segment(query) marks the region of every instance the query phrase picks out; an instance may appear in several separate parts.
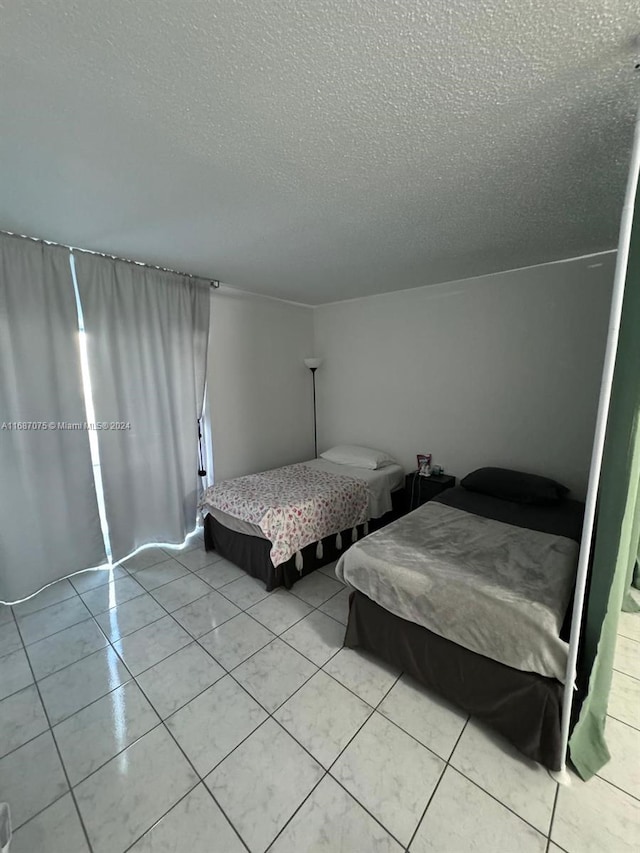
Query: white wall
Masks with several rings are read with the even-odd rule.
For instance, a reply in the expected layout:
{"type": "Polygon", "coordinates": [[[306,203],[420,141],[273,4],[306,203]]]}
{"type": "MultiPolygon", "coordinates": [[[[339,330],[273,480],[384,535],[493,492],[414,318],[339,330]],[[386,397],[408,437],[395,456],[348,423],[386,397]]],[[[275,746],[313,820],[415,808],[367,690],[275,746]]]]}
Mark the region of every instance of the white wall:
{"type": "Polygon", "coordinates": [[[248,294],[222,286],[211,293],[211,330],[208,363],[208,386],[214,457],[215,479],[219,480],[307,459],[313,457],[313,418],[311,376],[302,360],[313,353],[313,322],[312,309],[248,294]]]}
{"type": "Polygon", "coordinates": [[[585,494],[606,335],[615,253],[598,256],[318,307],[314,310],[316,353],[326,360],[317,373],[319,450],[340,442],[359,443],[388,450],[409,470],[414,469],[416,452],[431,452],[435,461],[460,477],[482,465],[501,465],[553,476],[569,486],[577,497],[585,494]]]}

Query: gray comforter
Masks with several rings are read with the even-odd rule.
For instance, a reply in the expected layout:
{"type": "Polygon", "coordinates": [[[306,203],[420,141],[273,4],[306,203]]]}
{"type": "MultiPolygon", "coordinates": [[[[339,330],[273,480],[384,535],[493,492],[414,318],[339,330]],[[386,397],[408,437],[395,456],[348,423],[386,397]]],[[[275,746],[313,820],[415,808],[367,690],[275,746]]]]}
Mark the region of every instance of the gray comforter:
{"type": "Polygon", "coordinates": [[[564,681],[568,645],[558,636],[573,587],[579,544],[565,537],[542,533],[477,516],[436,502],[431,502],[350,547],[337,562],[336,573],[342,580],[394,614],[473,651],[520,670],[535,672],[564,681]]]}

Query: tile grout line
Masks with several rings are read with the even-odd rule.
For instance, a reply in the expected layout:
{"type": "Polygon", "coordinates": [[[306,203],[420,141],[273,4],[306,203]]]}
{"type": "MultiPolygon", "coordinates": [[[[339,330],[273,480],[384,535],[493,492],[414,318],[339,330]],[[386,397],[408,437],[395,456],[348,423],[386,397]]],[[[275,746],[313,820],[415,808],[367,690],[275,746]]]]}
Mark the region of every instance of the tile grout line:
{"type": "Polygon", "coordinates": [[[423,812],[419,819],[412,835],[405,849],[408,852],[413,842],[433,800],[446,772],[450,765],[450,761],[465,731],[470,720],[470,715],[467,715],[467,718],[445,763],[445,765],[423,812]]]}
{"type": "MultiPolygon", "coordinates": [[[[198,779],[198,784],[204,784],[207,791],[214,801],[217,806],[220,810],[224,817],[232,828],[245,848],[248,850],[250,850],[242,838],[234,823],[230,819],[225,811],[209,789],[204,780],[204,778],[199,772],[179,742],[177,738],[171,730],[167,724],[166,719],[173,715],[175,713],[182,709],[178,709],[170,715],[165,719],[163,719],[161,714],[159,713],[154,704],[149,697],[142,686],[138,682],[136,676],[133,676],[135,682],[147,701],[153,709],[160,719],[160,723],[168,734],[192,769],[198,779]]],[[[191,635],[189,631],[179,624],[172,615],[166,609],[160,602],[158,602],[159,606],[165,610],[166,615],[170,616],[174,621],[180,627],[191,637],[193,642],[197,643],[197,640],[191,635]]],[[[200,646],[212,659],[216,664],[222,668],[225,673],[231,675],[226,670],[207,650],[200,646]]],[[[164,818],[175,806],[178,803],[174,803],[159,819],[160,820],[164,818]]],[[[152,827],[148,827],[145,832],[140,835],[138,839],[134,840],[134,844],[148,832],[149,832],[152,827]]],[[[197,695],[201,695],[213,685],[209,685],[197,695]]],[[[163,660],[167,659],[180,650],[179,649],[162,659],[163,660]]],[[[143,671],[145,672],[152,668],[162,661],[157,661],[159,662],[155,663],[150,667],[143,671]]],[[[184,708],[191,701],[194,699],[190,699],[186,704],[180,707],[184,708]]],[[[212,683],[214,684],[221,680],[225,676],[221,676],[221,678],[212,683]]],[[[190,789],[193,790],[197,785],[190,789]]],[[[118,655],[118,651],[114,649],[118,655]]],[[[128,846],[127,850],[131,849],[128,846]]],[[[144,674],[142,672],[138,675],[144,674]]],[[[155,826],[155,822],[154,824],[151,826],[155,826]]],[[[249,737],[250,735],[246,736],[249,737]]]]}
{"type": "MultiPolygon", "coordinates": [[[[193,771],[198,780],[198,782],[183,796],[186,796],[197,787],[198,784],[205,784],[205,788],[207,787],[202,776],[198,771],[195,766],[182,747],[175,736],[166,723],[166,720],[161,717],[163,716],[159,713],[154,704],[149,697],[137,680],[137,677],[131,672],[132,678],[148,703],[153,710],[158,716],[161,722],[151,730],[154,730],[160,726],[162,726],[176,746],[186,761],[193,771]]],[[[207,789],[208,793],[212,798],[236,834],[240,839],[241,843],[246,847],[246,845],[237,830],[235,826],[232,822],[228,817],[226,813],[222,808],[208,788],[207,789]]],[[[157,602],[160,607],[165,611],[165,615],[171,617],[176,624],[190,636],[189,632],[180,625],[172,616],[160,602],[157,602]]],[[[180,800],[176,801],[178,802],[172,804],[170,808],[162,815],[158,819],[152,826],[155,826],[155,824],[164,818],[175,806],[180,800]]],[[[124,663],[124,660],[118,652],[113,643],[109,642],[116,654],[124,663]]],[[[148,827],[139,837],[132,842],[134,844],[145,834],[153,827],[148,827]]],[[[137,675],[140,675],[152,668],[152,667],[163,661],[159,661],[151,666],[144,670],[137,675]]],[[[181,649],[178,649],[173,652],[161,660],[166,660],[181,649]]],[[[113,756],[101,766],[103,767],[111,761],[114,756],[113,756]]],[[[218,661],[217,662],[213,656],[209,655],[217,663],[221,666],[218,661]]],[[[146,735],[142,735],[136,742],[142,739],[146,735]]],[[[129,850],[132,845],[131,845],[125,849],[129,850]]],[[[124,752],[128,747],[127,747],[120,752],[124,752]]],[[[204,689],[206,690],[213,685],[209,685],[210,686],[204,689]]],[[[126,666],[126,661],[124,666],[128,669],[126,666]]],[[[184,800],[184,797],[180,798],[184,800]]],[[[192,570],[187,570],[190,572],[192,570]]],[[[133,744],[128,745],[132,746],[133,744]]],[[[138,630],[142,630],[142,628],[138,630]]],[[[206,648],[204,651],[206,652],[206,648]]],[[[148,732],[144,734],[148,734],[148,732]]]]}
{"type": "Polygon", "coordinates": [[[557,784],[553,803],[551,816],[548,829],[547,838],[546,853],[549,853],[552,841],[552,833],[556,810],[559,797],[560,786],[561,785],[557,784]]]}
{"type": "MultiPolygon", "coordinates": [[[[228,816],[209,789],[205,780],[205,778],[215,771],[224,761],[247,741],[260,728],[270,719],[271,719],[290,737],[309,755],[311,759],[321,767],[324,771],[323,775],[317,784],[319,784],[326,775],[329,775],[329,771],[306,749],[306,747],[297,740],[294,735],[287,730],[273,715],[283,705],[305,685],[311,679],[322,669],[315,664],[313,665],[316,666],[316,671],[299,686],[293,694],[285,699],[274,711],[275,712],[270,712],[267,708],[263,706],[261,702],[248,691],[246,689],[237,679],[233,674],[233,671],[243,664],[247,660],[249,659],[262,650],[276,639],[280,639],[280,635],[274,633],[274,638],[267,643],[247,658],[239,663],[238,665],[231,670],[227,670],[209,651],[200,644],[199,639],[194,637],[184,626],[181,626],[192,638],[195,643],[201,648],[222,668],[226,675],[232,678],[239,688],[248,694],[252,700],[256,702],[259,706],[267,715],[266,719],[255,728],[248,734],[231,750],[218,762],[206,773],[204,777],[198,772],[193,764],[186,754],[177,740],[169,728],[166,724],[166,720],[162,720],[162,723],[165,727],[186,759],[192,767],[194,771],[199,778],[205,786],[225,817],[228,821],[245,846],[246,848],[246,845],[235,825],[228,816]]],[[[366,719],[353,736],[340,752],[334,761],[331,766],[333,765],[348,746],[360,730],[366,723],[371,717],[375,711],[375,707],[369,706],[372,710],[371,709],[371,714],[368,715],[366,719]]],[[[263,627],[267,628],[256,619],[252,615],[248,613],[248,609],[261,602],[255,602],[249,605],[247,609],[240,611],[247,615],[263,627]]],[[[353,795],[349,794],[361,807],[367,811],[374,820],[381,825],[386,832],[393,837],[386,828],[372,815],[368,811],[353,795]]],[[[313,612],[319,609],[319,606],[315,607],[312,607],[312,610],[292,625],[284,629],[282,633],[286,632],[288,630],[300,621],[305,618],[313,612]]],[[[133,676],[137,683],[139,688],[141,689],[147,700],[156,713],[159,713],[155,707],[145,692],[144,694],[144,689],[138,684],[136,676],[133,676]]],[[[399,674],[396,678],[394,682],[386,692],[378,704],[383,701],[386,696],[395,685],[399,679],[401,674],[399,674]]],[[[304,799],[291,817],[290,819],[297,813],[298,809],[303,805],[311,794],[314,789],[318,786],[316,785],[308,795],[304,799]]],[[[216,680],[213,684],[208,686],[201,691],[197,696],[201,695],[209,689],[215,684],[225,676],[221,676],[221,678],[216,680]]],[[[167,615],[172,616],[160,602],[157,603],[166,610],[165,611],[167,615]]],[[[360,701],[365,701],[352,691],[348,691],[354,694],[360,701]]],[[[277,834],[275,838],[271,841],[269,847],[273,844],[280,833],[277,834]]],[[[186,704],[180,707],[183,708],[193,700],[196,696],[191,699],[186,704]]],[[[176,709],[167,719],[175,713],[182,709],[176,709]]],[[[259,600],[261,601],[265,600],[272,593],[270,593],[264,598],[259,600]]],[[[344,590],[339,590],[333,595],[337,595],[344,590]]],[[[177,653],[181,649],[179,649],[172,653],[173,654],[177,653]]],[[[168,656],[162,660],[165,660],[172,655],[168,655],[168,656]]],[[[239,606],[235,602],[231,602],[237,606],[239,606]]],[[[173,619],[177,624],[177,620],[173,619]]],[[[326,675],[330,675],[329,673],[325,673],[326,675]]],[[[344,684],[340,686],[344,688],[344,684]]],[[[149,832],[148,828],[145,832],[149,832]]],[[[228,582],[233,584],[233,581],[228,582]]],[[[338,684],[337,679],[334,679],[338,684]]],[[[149,667],[150,670],[153,667],[149,667]]],[[[364,703],[368,705],[370,703],[364,703]]],[[[230,619],[226,621],[231,621],[230,619]]],[[[210,631],[206,633],[211,633],[210,631]]],[[[154,664],[153,666],[158,665],[154,664]]],[[[230,617],[233,619],[234,617],[230,617]]],[[[331,777],[332,779],[335,777],[331,777]]],[[[160,663],[161,661],[157,662],[160,663]]],[[[170,811],[171,809],[167,810],[170,811]]]]}
{"type": "MultiPolygon", "coordinates": [[[[348,748],[360,732],[376,712],[377,708],[391,691],[401,677],[401,673],[384,694],[376,706],[372,706],[365,702],[371,709],[371,711],[327,768],[300,743],[277,719],[275,720],[287,734],[291,737],[325,770],[324,774],[295,810],[270,843],[267,850],[269,850],[291,822],[323,780],[328,776],[346,792],[348,796],[352,798],[391,838],[402,846],[398,840],[380,820],[373,815],[365,805],[361,803],[353,793],[347,790],[345,786],[330,773],[331,769],[348,748]]],[[[365,701],[360,696],[360,701],[365,701]]]]}
{"type": "MultiPolygon", "coordinates": [[[[143,694],[145,698],[150,705],[153,709],[155,713],[159,715],[160,721],[160,725],[162,725],[176,745],[186,760],[193,770],[193,771],[201,783],[204,784],[209,794],[212,798],[236,834],[239,838],[242,844],[248,849],[248,848],[241,836],[235,825],[228,816],[225,811],[217,800],[211,792],[206,784],[205,779],[199,772],[180,744],[175,736],[167,724],[165,719],[162,718],[155,706],[151,700],[137,680],[137,676],[132,674],[132,678],[133,678],[136,684],[143,694]]],[[[192,634],[178,622],[166,608],[161,602],[157,602],[160,607],[164,610],[166,615],[171,617],[176,624],[180,627],[191,637],[193,642],[197,644],[217,665],[221,667],[225,675],[229,675],[238,686],[244,691],[248,693],[245,689],[233,676],[230,671],[227,670],[208,650],[204,648],[192,634]]],[[[266,719],[272,718],[272,716],[267,709],[263,706],[250,694],[248,694],[251,698],[254,701],[258,704],[267,715],[267,718],[258,726],[254,729],[238,744],[217,764],[207,772],[206,776],[210,775],[210,773],[214,771],[217,766],[221,763],[246,740],[266,721],[266,719]]],[[[212,685],[209,685],[201,691],[198,695],[202,695],[202,693],[206,692],[214,684],[221,680],[225,676],[221,676],[221,678],[216,680],[212,685]]],[[[179,709],[176,709],[167,719],[175,713],[176,713],[183,708],[197,697],[193,697],[179,709]]],[[[158,661],[158,662],[149,667],[137,675],[140,675],[157,665],[157,663],[161,663],[163,661],[158,661]]],[[[174,654],[181,650],[179,648],[161,660],[166,660],[174,654]]],[[[171,811],[171,809],[175,807],[175,802],[159,820],[171,811]]],[[[113,647],[116,654],[120,657],[119,653],[113,644],[112,642],[111,644],[113,647]]],[[[150,828],[146,829],[144,834],[149,831],[150,828]]],[[[268,641],[272,643],[272,640],[268,641]]],[[[144,738],[144,735],[140,736],[144,738]]],[[[240,612],[245,612],[244,610],[240,612]]],[[[107,763],[109,762],[105,762],[105,764],[107,763]]],[[[176,608],[179,609],[181,608],[176,608]]],[[[165,617],[160,617],[163,618],[165,617]]],[[[234,618],[236,617],[231,617],[234,618]]],[[[226,620],[229,621],[231,620],[226,620]]],[[[253,620],[256,621],[258,620],[253,620]]],[[[262,623],[257,623],[260,624],[262,623]]],[[[135,633],[137,632],[132,632],[135,633]]],[[[206,632],[209,633],[211,632],[206,632]]],[[[126,848],[129,849],[131,848],[126,848]]]]}
{"type": "MultiPolygon", "coordinates": [[[[276,709],[275,708],[273,713],[271,712],[266,708],[251,694],[249,694],[254,701],[258,704],[267,715],[267,717],[263,723],[262,723],[248,735],[232,750],[206,774],[207,776],[216,769],[216,767],[220,764],[233,752],[247,740],[253,734],[258,730],[257,729],[261,727],[266,720],[267,719],[273,719],[276,724],[286,732],[306,753],[310,755],[310,756],[314,762],[318,763],[321,768],[323,766],[317,762],[317,759],[308,752],[304,746],[297,741],[293,735],[285,729],[273,715],[281,706],[287,702],[290,697],[287,697],[276,709]]],[[[113,689],[116,690],[120,688],[118,687],[122,687],[126,684],[130,683],[131,680],[135,681],[136,684],[141,691],[145,697],[145,698],[158,716],[160,720],[159,724],[153,727],[147,732],[144,734],[148,734],[150,730],[151,731],[152,731],[160,725],[164,725],[165,728],[169,733],[172,738],[176,743],[176,744],[185,758],[188,762],[193,768],[194,771],[198,777],[205,785],[206,787],[206,782],[204,782],[204,778],[200,776],[200,775],[191,762],[182,748],[166,725],[166,722],[162,718],[153,704],[149,699],[149,698],[144,691],[140,684],[139,684],[137,679],[139,675],[140,675],[152,668],[162,661],[158,661],[151,666],[144,670],[140,673],[138,673],[138,676],[134,675],[130,672],[131,678],[131,679],[115,688],[113,689]]],[[[241,689],[246,692],[248,692],[240,682],[238,682],[237,678],[232,674],[232,670],[227,670],[213,655],[198,642],[199,638],[196,638],[186,629],[172,616],[172,612],[170,612],[159,602],[157,602],[160,607],[165,611],[165,615],[171,616],[178,625],[191,637],[193,641],[199,645],[209,656],[210,657],[222,668],[226,675],[227,673],[239,687],[241,689]]],[[[268,645],[275,639],[280,639],[282,633],[284,633],[287,631],[296,624],[301,621],[308,616],[313,612],[317,611],[324,603],[325,605],[327,601],[336,596],[342,592],[343,592],[344,586],[343,589],[337,591],[327,599],[323,602],[322,602],[318,605],[314,606],[305,601],[298,596],[295,597],[302,601],[306,604],[311,607],[311,610],[294,623],[286,628],[281,632],[281,634],[275,634],[273,631],[273,639],[271,640],[260,649],[255,652],[251,655],[250,654],[249,658],[263,649],[268,645]]],[[[143,737],[145,736],[141,734],[140,738],[138,738],[122,750],[117,753],[115,754],[117,755],[112,756],[99,767],[92,771],[92,773],[88,774],[85,778],[85,779],[92,775],[100,769],[100,768],[105,766],[110,761],[118,755],[122,753],[128,746],[131,746],[143,737]]],[[[253,615],[248,613],[247,611],[260,602],[254,602],[253,604],[249,604],[247,608],[248,609],[242,610],[240,607],[240,612],[246,613],[246,615],[248,615],[262,627],[267,627],[262,625],[253,615]]],[[[108,693],[89,703],[81,708],[73,714],[68,717],[65,718],[65,720],[68,719],[75,714],[78,713],[91,705],[103,698],[104,698],[105,695],[110,695],[108,694],[115,691],[109,691],[108,693]]],[[[307,683],[317,672],[321,670],[321,667],[320,667],[312,661],[309,661],[316,667],[316,671],[297,688],[293,695],[307,683]]],[[[96,616],[100,615],[102,614],[90,614],[90,618],[94,618],[93,619],[100,631],[104,634],[104,632],[100,625],[97,622],[96,616]]],[[[107,636],[106,638],[108,645],[112,646],[113,650],[117,654],[119,658],[120,656],[118,652],[116,648],[115,650],[114,642],[118,642],[116,641],[111,641],[107,636]]],[[[337,679],[332,679],[335,680],[343,688],[348,690],[361,701],[363,701],[361,697],[360,697],[348,688],[338,682],[337,679]]],[[[233,823],[227,817],[225,812],[221,809],[222,813],[226,815],[225,816],[229,822],[236,832],[238,834],[236,829],[233,823]]],[[[179,649],[164,657],[162,660],[166,660],[174,654],[181,650],[179,649]]],[[[372,709],[372,713],[370,714],[368,716],[366,721],[361,725],[363,725],[369,720],[372,715],[372,714],[375,709],[373,707],[372,709]]],[[[214,685],[209,685],[209,686],[203,689],[199,695],[209,689],[209,687],[213,686],[214,685]]],[[[388,689],[391,690],[393,686],[394,686],[400,676],[398,676],[394,682],[394,685],[393,685],[388,689]]],[[[349,744],[346,744],[339,754],[339,755],[346,749],[349,744]]],[[[241,661],[238,665],[232,669],[235,669],[245,662],[246,661],[241,661]]],[[[198,697],[193,697],[184,705],[180,707],[183,707],[191,701],[193,701],[193,698],[197,698],[198,697]]],[[[265,600],[272,593],[268,593],[270,594],[264,597],[264,598],[259,600],[261,601],[265,600]]],[[[85,659],[92,654],[96,652],[93,652],[81,659],[85,659]]],[[[174,714],[172,713],[176,713],[181,709],[176,709],[177,710],[171,713],[174,714]]],[[[125,667],[128,672],[128,668],[125,662],[125,667]]],[[[324,674],[328,675],[333,678],[328,672],[324,674]]],[[[336,654],[341,650],[339,649],[334,653],[336,654]]],[[[340,756],[337,756],[333,763],[335,763],[335,761],[340,756]]],[[[323,614],[328,616],[330,618],[334,618],[329,616],[329,614],[323,614]]],[[[328,775],[326,769],[324,775],[328,775]]],[[[338,622],[338,621],[339,620],[335,620],[338,624],[343,624],[338,622]]],[[[194,573],[191,569],[187,571],[194,573]]],[[[238,606],[235,602],[231,602],[234,603],[236,607],[237,606],[238,606]]],[[[229,583],[233,583],[233,579],[232,581],[227,582],[229,583]]],[[[382,702],[384,698],[384,697],[379,701],[382,702]]],[[[300,654],[297,650],[293,649],[299,654],[300,654]]],[[[128,602],[123,602],[124,605],[128,602]]],[[[65,776],[66,774],[66,767],[65,769],[65,776]]],[[[305,799],[303,802],[306,802],[306,797],[305,799]]],[[[219,803],[216,802],[220,808],[219,803]]],[[[378,819],[372,818],[376,821],[378,819]]],[[[358,733],[356,732],[353,737],[358,733]]],[[[350,743],[353,738],[348,742],[350,743]]],[[[228,584],[226,584],[222,586],[226,586],[228,584]]],[[[176,610],[177,610],[181,608],[176,608],[176,610]]],[[[142,630],[142,628],[141,628],[137,630],[142,630]]],[[[325,661],[326,664],[329,661],[325,661]]],[[[215,680],[218,681],[222,679],[220,679],[215,680]]],[[[359,803],[363,808],[362,804],[359,803]]],[[[97,650],[95,651],[101,651],[99,650],[101,649],[97,650]]],[[[234,580],[238,580],[239,579],[234,579],[234,580]]],[[[125,661],[122,658],[123,662],[125,661]]],[[[135,599],[131,599],[129,600],[133,600],[135,599]]],[[[86,608],[86,604],[85,602],[85,606],[86,608]]],[[[159,618],[163,618],[165,617],[161,617],[159,618]]],[[[230,618],[234,618],[236,617],[232,617],[230,618]]],[[[148,626],[144,626],[142,627],[146,627],[148,626]]],[[[135,633],[137,632],[133,632],[131,633],[135,633]]],[[[221,676],[221,678],[223,677],[225,676],[221,676]]],[[[217,682],[213,682],[214,684],[217,682]]],[[[386,829],[385,827],[385,831],[387,831],[386,829]]],[[[208,595],[209,593],[205,594],[208,595]]],[[[206,633],[205,635],[202,636],[206,636],[206,633]]],[[[84,781],[84,778],[83,780],[80,781],[84,781]]],[[[358,802],[357,799],[356,802],[358,802]]],[[[179,579],[174,579],[177,580],[179,579]]],[[[135,596],[138,597],[140,596],[135,596]]],[[[195,599],[198,600],[200,599],[195,599]]],[[[116,607],[117,609],[117,604],[116,607]]],[[[183,605],[186,606],[188,605],[183,605]]],[[[160,620],[155,620],[158,621],[160,620]]],[[[231,620],[226,620],[229,621],[231,620]]],[[[225,623],[220,623],[223,624],[225,623]]],[[[68,626],[71,627],[73,626],[68,626]]],[[[216,626],[219,627],[221,626],[216,626]]],[[[266,629],[269,630],[271,629],[266,629]]],[[[206,632],[209,633],[211,632],[206,632]]],[[[287,641],[282,641],[285,642],[287,641]]],[[[333,654],[332,657],[334,656],[333,654]]],[[[387,693],[389,692],[388,690],[387,693]]],[[[369,703],[364,703],[367,704],[369,703]]],[[[62,722],[64,721],[59,721],[62,722]]],[[[359,728],[358,731],[360,730],[359,728]]],[[[57,742],[56,745],[57,747],[57,742]]],[[[71,785],[70,788],[71,790],[71,785]]],[[[215,802],[215,797],[214,800],[215,802]]],[[[174,807],[173,805],[172,808],[174,807]]]]}
{"type": "MultiPolygon", "coordinates": [[[[48,730],[58,757],[59,762],[65,778],[69,793],[71,797],[88,847],[89,853],[93,853],[93,849],[86,826],[78,805],[76,796],[72,786],[56,739],[51,724],[49,715],[41,694],[39,686],[35,678],[30,660],[29,663],[40,703],[48,725],[48,730]]],[[[15,614],[13,614],[16,626],[22,642],[24,642],[22,636],[15,614]]],[[[38,815],[33,815],[29,820],[25,821],[17,828],[18,830],[38,815]]],[[[46,808],[61,799],[63,795],[46,806],[46,808]]]]}
{"type": "Polygon", "coordinates": [[[612,670],[620,674],[625,675],[626,677],[630,678],[639,683],[640,683],[640,678],[637,676],[620,669],[614,665],[612,670]]]}
{"type": "Polygon", "coordinates": [[[640,732],[640,725],[635,725],[627,720],[624,720],[620,718],[615,716],[611,713],[609,708],[607,715],[606,716],[617,721],[618,722],[621,723],[636,731],[640,732]]]}
{"type": "Polygon", "coordinates": [[[518,813],[510,806],[502,801],[494,794],[484,788],[476,781],[468,776],[453,764],[448,764],[452,769],[504,808],[528,826],[545,839],[548,837],[544,832],[535,826],[528,820],[518,813]]]}
{"type": "Polygon", "coordinates": [[[612,782],[608,779],[602,776],[595,772],[594,777],[599,779],[615,790],[639,802],[640,802],[640,796],[639,796],[628,791],[612,782]]]}

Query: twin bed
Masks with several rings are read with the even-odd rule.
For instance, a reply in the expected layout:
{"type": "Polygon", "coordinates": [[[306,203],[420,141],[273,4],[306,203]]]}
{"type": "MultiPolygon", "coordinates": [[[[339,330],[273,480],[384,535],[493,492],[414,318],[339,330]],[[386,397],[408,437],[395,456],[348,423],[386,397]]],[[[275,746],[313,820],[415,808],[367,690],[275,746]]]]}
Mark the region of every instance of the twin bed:
{"type": "Polygon", "coordinates": [[[216,551],[265,583],[268,592],[281,585],[291,589],[296,580],[321,566],[336,560],[351,542],[389,521],[398,514],[403,496],[404,470],[392,458],[380,452],[340,445],[326,452],[321,458],[223,482],[207,489],[199,504],[204,517],[205,548],[216,551]]]}
{"type": "Polygon", "coordinates": [[[299,577],[339,557],[335,574],[353,590],[344,645],[363,648],[402,670],[501,733],[524,754],[551,769],[559,769],[562,760],[560,726],[564,673],[567,659],[569,623],[584,505],[566,498],[566,489],[553,481],[500,469],[479,469],[454,488],[385,527],[379,524],[393,518],[392,498],[403,482],[403,470],[390,462],[368,469],[320,459],[237,480],[203,499],[206,542],[271,587],[292,584],[299,577]],[[244,525],[228,509],[244,509],[244,525]]]}

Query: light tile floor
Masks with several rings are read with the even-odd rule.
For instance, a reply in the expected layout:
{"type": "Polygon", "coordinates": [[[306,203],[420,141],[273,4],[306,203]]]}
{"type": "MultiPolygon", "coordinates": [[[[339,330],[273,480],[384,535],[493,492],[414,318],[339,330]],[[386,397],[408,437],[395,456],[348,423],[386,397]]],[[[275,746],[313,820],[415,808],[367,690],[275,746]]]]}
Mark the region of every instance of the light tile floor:
{"type": "Polygon", "coordinates": [[[620,853],[640,847],[640,615],[623,614],[607,731],[613,760],[587,785],[574,776],[571,786],[559,788],[542,767],[524,759],[498,737],[390,667],[342,645],[349,596],[328,566],[299,582],[292,590],[267,594],[263,586],[215,554],[205,552],[197,536],[183,552],[149,548],[112,572],[88,572],[58,583],[16,608],[0,607],[0,800],[10,801],[15,832],[10,853],[168,853],[234,853],[238,851],[365,853],[408,850],[412,853],[590,853],[620,853]]]}

